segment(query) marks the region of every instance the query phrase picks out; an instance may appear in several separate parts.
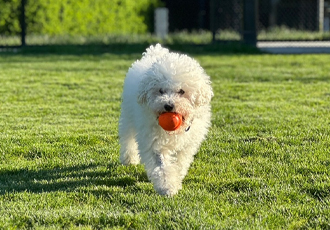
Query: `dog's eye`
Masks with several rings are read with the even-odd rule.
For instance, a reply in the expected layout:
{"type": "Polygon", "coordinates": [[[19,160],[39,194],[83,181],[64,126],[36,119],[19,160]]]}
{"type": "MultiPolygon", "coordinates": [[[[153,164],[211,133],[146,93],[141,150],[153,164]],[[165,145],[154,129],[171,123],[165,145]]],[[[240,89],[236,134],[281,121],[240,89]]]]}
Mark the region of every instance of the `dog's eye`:
{"type": "Polygon", "coordinates": [[[182,95],[186,92],[182,89],[180,89],[178,93],[181,95],[182,95]]]}
{"type": "Polygon", "coordinates": [[[160,94],[164,94],[164,92],[161,88],[159,91],[160,94]]]}

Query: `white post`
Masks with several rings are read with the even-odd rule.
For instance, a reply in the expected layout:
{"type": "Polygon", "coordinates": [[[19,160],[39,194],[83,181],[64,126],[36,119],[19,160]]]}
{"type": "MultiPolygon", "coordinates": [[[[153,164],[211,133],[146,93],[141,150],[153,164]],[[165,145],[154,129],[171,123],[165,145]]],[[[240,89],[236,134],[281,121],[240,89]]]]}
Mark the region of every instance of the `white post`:
{"type": "Polygon", "coordinates": [[[155,11],[155,32],[156,36],[162,38],[160,39],[164,39],[168,34],[168,24],[169,26],[168,19],[168,9],[163,7],[161,8],[156,8],[155,11]]]}
{"type": "Polygon", "coordinates": [[[323,33],[324,27],[324,0],[318,0],[318,25],[319,23],[318,28],[321,33],[322,31],[323,33]]]}

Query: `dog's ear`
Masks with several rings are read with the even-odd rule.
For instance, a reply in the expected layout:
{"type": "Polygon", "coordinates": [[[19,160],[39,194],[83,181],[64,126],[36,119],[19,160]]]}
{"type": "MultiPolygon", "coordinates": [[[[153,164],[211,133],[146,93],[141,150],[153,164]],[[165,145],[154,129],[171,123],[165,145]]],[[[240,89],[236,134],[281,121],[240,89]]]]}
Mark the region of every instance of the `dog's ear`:
{"type": "Polygon", "coordinates": [[[210,103],[211,100],[214,95],[213,92],[210,81],[207,81],[200,85],[199,86],[197,91],[196,89],[195,96],[195,105],[198,106],[202,106],[210,103]]]}
{"type": "Polygon", "coordinates": [[[145,90],[139,90],[138,93],[137,98],[137,102],[140,104],[146,104],[147,100],[147,91],[145,90]]]}
{"type": "Polygon", "coordinates": [[[148,79],[146,76],[140,83],[138,87],[137,100],[138,103],[142,105],[142,104],[146,104],[147,102],[148,92],[150,91],[148,83],[148,79]]]}

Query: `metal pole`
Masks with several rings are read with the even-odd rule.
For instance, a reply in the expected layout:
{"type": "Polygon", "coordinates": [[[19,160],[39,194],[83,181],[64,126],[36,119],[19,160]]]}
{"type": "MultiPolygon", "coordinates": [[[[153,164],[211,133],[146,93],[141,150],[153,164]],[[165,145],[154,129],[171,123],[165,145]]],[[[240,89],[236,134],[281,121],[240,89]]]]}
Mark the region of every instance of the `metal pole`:
{"type": "Polygon", "coordinates": [[[210,27],[212,34],[212,42],[215,42],[216,27],[215,24],[216,24],[215,22],[216,18],[215,13],[215,5],[214,0],[210,0],[210,27]]]}
{"type": "Polygon", "coordinates": [[[257,40],[257,29],[256,25],[257,21],[258,9],[257,11],[258,1],[256,0],[243,0],[243,39],[244,43],[249,45],[256,46],[257,40]]]}
{"type": "Polygon", "coordinates": [[[26,27],[25,14],[25,10],[26,0],[21,0],[21,18],[20,22],[21,32],[21,46],[25,46],[26,44],[26,27]]]}

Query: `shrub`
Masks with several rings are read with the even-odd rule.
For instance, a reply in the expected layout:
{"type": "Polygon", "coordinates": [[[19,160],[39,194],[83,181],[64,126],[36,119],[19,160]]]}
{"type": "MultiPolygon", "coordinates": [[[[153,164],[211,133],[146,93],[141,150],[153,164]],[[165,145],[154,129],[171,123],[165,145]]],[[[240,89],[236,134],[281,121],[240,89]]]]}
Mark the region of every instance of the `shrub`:
{"type": "MultiPolygon", "coordinates": [[[[154,0],[82,0],[78,1],[62,0],[27,0],[26,10],[27,32],[30,34],[38,34],[61,35],[67,34],[72,35],[85,35],[110,34],[144,33],[148,31],[152,31],[152,17],[154,8],[160,5],[160,0],[154,0]]],[[[0,0],[0,33],[5,34],[16,34],[20,32],[19,21],[20,9],[20,0],[0,0]]]]}
{"type": "Polygon", "coordinates": [[[20,0],[10,0],[12,1],[4,0],[0,0],[0,34],[10,35],[12,34],[16,34],[20,31],[19,18],[20,13],[19,12],[20,0]]]}

